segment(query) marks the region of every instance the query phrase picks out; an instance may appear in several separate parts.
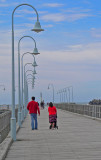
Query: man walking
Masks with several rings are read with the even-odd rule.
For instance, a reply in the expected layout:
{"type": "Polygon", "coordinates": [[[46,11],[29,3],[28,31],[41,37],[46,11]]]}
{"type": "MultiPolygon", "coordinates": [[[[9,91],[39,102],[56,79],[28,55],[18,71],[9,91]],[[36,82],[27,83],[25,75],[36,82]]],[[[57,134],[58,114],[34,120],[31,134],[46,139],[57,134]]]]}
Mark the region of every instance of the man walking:
{"type": "Polygon", "coordinates": [[[29,111],[29,113],[31,117],[31,124],[32,130],[36,129],[37,130],[38,129],[37,120],[37,110],[39,115],[40,115],[40,110],[38,104],[35,100],[35,97],[30,98],[33,100],[29,102],[27,106],[27,108],[29,111]],[[35,122],[35,126],[34,128],[34,124],[35,122]]]}

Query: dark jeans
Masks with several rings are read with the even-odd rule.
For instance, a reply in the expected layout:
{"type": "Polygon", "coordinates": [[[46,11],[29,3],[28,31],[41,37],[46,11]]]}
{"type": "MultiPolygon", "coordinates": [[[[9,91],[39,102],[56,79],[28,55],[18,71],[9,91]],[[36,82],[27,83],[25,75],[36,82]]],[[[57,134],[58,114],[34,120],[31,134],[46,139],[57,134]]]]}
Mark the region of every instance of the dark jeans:
{"type": "Polygon", "coordinates": [[[31,115],[30,113],[31,119],[31,124],[32,130],[37,129],[37,114],[33,113],[31,115]],[[35,128],[34,126],[35,123],[35,128]]]}

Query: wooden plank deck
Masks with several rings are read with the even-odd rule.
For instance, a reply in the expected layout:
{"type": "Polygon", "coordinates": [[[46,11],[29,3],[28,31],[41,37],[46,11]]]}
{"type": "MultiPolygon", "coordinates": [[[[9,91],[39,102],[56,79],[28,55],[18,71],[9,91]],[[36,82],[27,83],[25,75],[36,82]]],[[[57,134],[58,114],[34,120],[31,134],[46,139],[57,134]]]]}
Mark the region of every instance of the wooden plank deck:
{"type": "Polygon", "coordinates": [[[38,130],[31,130],[30,123],[30,116],[28,115],[23,124],[17,135],[17,139],[12,145],[9,151],[5,160],[101,160],[101,122],[100,122],[81,116],[65,111],[58,110],[58,123],[59,129],[53,130],[49,130],[48,115],[47,109],[43,109],[45,110],[41,110],[41,113],[40,118],[38,115],[38,130]]]}

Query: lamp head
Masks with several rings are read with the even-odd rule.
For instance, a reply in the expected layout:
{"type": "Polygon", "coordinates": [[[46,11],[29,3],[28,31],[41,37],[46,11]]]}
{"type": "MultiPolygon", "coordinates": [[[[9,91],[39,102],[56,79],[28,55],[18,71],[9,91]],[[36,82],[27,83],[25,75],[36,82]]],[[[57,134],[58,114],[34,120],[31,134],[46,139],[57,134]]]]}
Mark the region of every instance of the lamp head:
{"type": "Polygon", "coordinates": [[[35,47],[33,53],[32,54],[36,55],[41,54],[37,51],[39,50],[35,47]]]}
{"type": "Polygon", "coordinates": [[[37,74],[35,69],[34,68],[33,74],[37,74]]]}
{"type": "Polygon", "coordinates": [[[34,26],[34,28],[30,31],[34,31],[38,33],[42,31],[44,31],[44,29],[42,29],[39,21],[37,21],[34,26]]]}
{"type": "Polygon", "coordinates": [[[33,74],[33,78],[35,81],[36,77],[34,76],[34,72],[33,74]]]}
{"type": "Polygon", "coordinates": [[[32,85],[32,89],[34,89],[34,85],[32,85]]]}
{"type": "Polygon", "coordinates": [[[38,66],[35,60],[32,65],[34,67],[38,66]]]}

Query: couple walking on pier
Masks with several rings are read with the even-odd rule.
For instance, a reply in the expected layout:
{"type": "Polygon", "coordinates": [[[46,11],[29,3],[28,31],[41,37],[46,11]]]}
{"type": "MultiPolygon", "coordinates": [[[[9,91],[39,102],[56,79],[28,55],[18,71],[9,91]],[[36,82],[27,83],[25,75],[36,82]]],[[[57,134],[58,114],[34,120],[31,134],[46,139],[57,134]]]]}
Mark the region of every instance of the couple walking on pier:
{"type": "MultiPolygon", "coordinates": [[[[40,117],[40,110],[38,102],[35,101],[35,97],[30,98],[33,99],[28,103],[27,108],[29,111],[29,113],[31,117],[31,127],[33,131],[34,129],[37,130],[38,129],[37,116],[37,111],[40,117]]],[[[57,111],[55,105],[54,107],[52,102],[50,102],[49,105],[48,109],[49,115],[49,122],[51,127],[50,128],[50,129],[55,127],[55,123],[57,118],[57,111]]]]}

